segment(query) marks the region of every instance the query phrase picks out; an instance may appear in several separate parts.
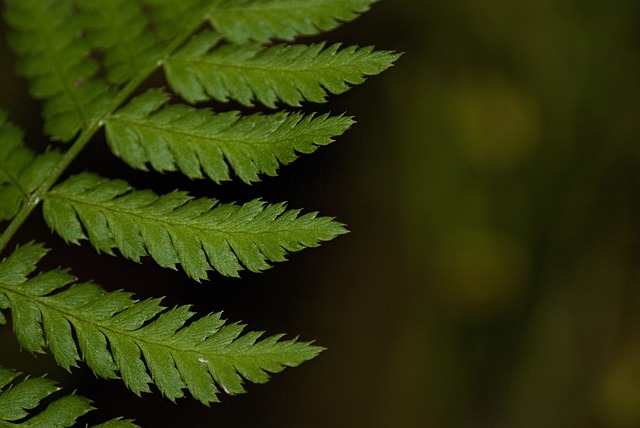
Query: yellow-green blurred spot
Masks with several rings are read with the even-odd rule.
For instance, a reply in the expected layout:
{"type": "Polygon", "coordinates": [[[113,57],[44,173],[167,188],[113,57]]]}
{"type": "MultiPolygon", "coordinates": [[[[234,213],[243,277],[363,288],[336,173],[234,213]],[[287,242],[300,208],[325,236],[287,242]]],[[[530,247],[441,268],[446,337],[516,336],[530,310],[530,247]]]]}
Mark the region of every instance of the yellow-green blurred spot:
{"type": "Polygon", "coordinates": [[[534,102],[513,84],[501,77],[463,79],[454,83],[446,96],[445,105],[448,125],[460,152],[471,164],[484,170],[507,169],[516,166],[525,159],[535,145],[538,137],[540,125],[537,109],[534,102]]]}
{"type": "Polygon", "coordinates": [[[523,243],[508,235],[489,230],[474,230],[460,233],[450,237],[434,257],[435,268],[438,286],[441,287],[440,293],[453,312],[463,316],[489,315],[503,311],[513,305],[522,293],[529,270],[529,255],[523,243]]]}
{"type": "Polygon", "coordinates": [[[640,344],[622,352],[612,363],[607,371],[603,376],[599,400],[597,400],[603,408],[603,416],[606,426],[617,428],[630,428],[640,426],[640,344]]]}

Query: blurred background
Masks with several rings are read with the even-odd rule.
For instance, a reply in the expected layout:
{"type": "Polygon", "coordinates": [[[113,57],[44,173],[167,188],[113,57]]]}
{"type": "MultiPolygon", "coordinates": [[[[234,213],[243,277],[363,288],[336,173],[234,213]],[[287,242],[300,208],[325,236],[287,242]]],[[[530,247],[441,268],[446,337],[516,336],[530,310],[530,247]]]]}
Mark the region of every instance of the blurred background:
{"type": "MultiPolygon", "coordinates": [[[[282,174],[253,186],[181,182],[195,193],[231,200],[263,199],[334,216],[349,225],[351,233],[315,249],[296,254],[266,273],[232,280],[213,276],[210,283],[194,284],[178,273],[95,254],[88,245],[67,247],[48,232],[36,215],[18,238],[42,240],[56,250],[47,259],[48,266],[70,266],[81,280],[93,279],[110,289],[133,289],[141,297],[166,296],[166,306],[192,303],[200,313],[224,310],[226,319],[245,321],[251,329],[291,333],[329,348],[315,360],[275,376],[267,385],[248,385],[249,394],[223,398],[209,409],[186,398],[174,405],[155,394],[138,399],[116,382],[97,380],[83,367],[69,374],[59,370],[46,354],[34,359],[20,351],[8,327],[0,328],[2,363],[36,375],[47,374],[95,401],[98,419],[124,414],[144,426],[308,427],[640,427],[640,13],[640,2],[629,0],[520,0],[449,1],[387,0],[375,5],[368,14],[322,38],[405,52],[394,68],[318,108],[355,116],[358,123],[332,145],[281,170],[282,174]]],[[[11,111],[11,119],[30,129],[27,136],[31,144],[41,144],[39,105],[25,98],[26,84],[13,76],[14,59],[3,41],[0,53],[0,103],[11,111]]],[[[99,141],[74,164],[75,171],[92,169],[161,191],[172,188],[179,176],[136,174],[109,156],[103,142],[99,141]]]]}

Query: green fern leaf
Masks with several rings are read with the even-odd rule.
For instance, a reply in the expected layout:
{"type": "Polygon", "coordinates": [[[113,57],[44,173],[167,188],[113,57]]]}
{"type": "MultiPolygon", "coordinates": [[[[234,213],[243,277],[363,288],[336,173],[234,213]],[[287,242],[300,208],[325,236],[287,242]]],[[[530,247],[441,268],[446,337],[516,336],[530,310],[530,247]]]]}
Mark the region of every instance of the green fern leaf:
{"type": "Polygon", "coordinates": [[[165,62],[164,67],[169,85],[186,100],[193,103],[211,98],[223,102],[231,98],[247,106],[253,105],[254,99],[272,109],[279,100],[290,106],[299,106],[301,101],[326,102],[327,93],[339,94],[345,92],[353,85],[364,83],[366,76],[378,74],[392,65],[399,55],[384,51],[373,51],[372,47],[360,48],[353,46],[340,49],[339,43],[326,48],[323,43],[312,45],[277,45],[266,47],[254,43],[217,45],[219,38],[215,33],[205,32],[193,38],[184,48],[173,55],[165,62]]]}
{"type": "Polygon", "coordinates": [[[22,188],[19,177],[20,173],[30,162],[33,158],[34,154],[22,145],[22,140],[23,134],[21,130],[6,121],[7,117],[6,112],[0,110],[0,202],[0,220],[10,219],[16,214],[22,203],[26,198],[27,192],[22,188]]]}
{"type": "MultiPolygon", "coordinates": [[[[89,400],[83,397],[74,394],[61,397],[52,402],[43,411],[33,416],[28,412],[39,406],[43,400],[51,396],[60,390],[53,381],[43,378],[27,378],[17,383],[11,383],[20,373],[0,366],[0,426],[4,427],[55,428],[69,427],[75,424],[78,418],[94,409],[89,400]]],[[[130,421],[114,419],[94,428],[132,428],[137,426],[130,421]]]]}
{"type": "Polygon", "coordinates": [[[74,281],[65,271],[53,270],[28,279],[26,275],[33,271],[35,260],[47,251],[39,244],[29,244],[19,248],[0,264],[0,295],[4,295],[12,312],[15,333],[23,348],[32,352],[40,352],[45,343],[59,364],[66,369],[75,365],[81,356],[97,375],[107,378],[115,378],[118,371],[124,383],[136,394],[149,391],[149,384],[154,383],[165,396],[172,400],[182,397],[184,389],[188,389],[194,397],[205,404],[218,400],[219,387],[228,394],[244,393],[243,379],[256,383],[265,383],[269,377],[268,373],[276,373],[315,357],[322,349],[309,343],[282,339],[282,334],[260,339],[262,332],[250,332],[242,335],[243,326],[236,323],[226,325],[219,314],[213,314],[191,321],[193,314],[186,306],[165,310],[158,299],[137,302],[123,291],[107,292],[93,283],[69,284],[74,281]],[[12,274],[14,268],[20,275],[12,274]]]}
{"type": "Polygon", "coordinates": [[[53,189],[45,196],[43,211],[46,223],[65,240],[74,244],[87,237],[96,249],[111,254],[114,247],[124,256],[139,263],[142,256],[150,255],[160,266],[174,268],[179,263],[190,277],[198,281],[207,278],[207,271],[214,269],[223,275],[236,276],[243,267],[255,272],[270,268],[269,262],[284,261],[287,253],[315,246],[345,232],[343,225],[327,217],[316,217],[316,213],[300,214],[299,210],[286,211],[283,204],[266,205],[258,199],[240,206],[232,204],[217,205],[217,201],[204,198],[195,200],[182,191],[159,196],[149,191],[134,191],[123,180],[110,180],[86,172],[70,178],[53,189]]]}
{"type": "Polygon", "coordinates": [[[7,113],[0,109],[0,220],[7,220],[13,217],[27,200],[29,196],[48,176],[51,170],[59,161],[61,157],[60,152],[52,151],[37,155],[31,150],[25,147],[22,142],[23,133],[18,127],[7,121],[7,113]]]}
{"type": "Polygon", "coordinates": [[[367,10],[377,0],[222,0],[210,17],[211,25],[228,39],[236,43],[241,43],[251,40],[265,42],[274,38],[290,40],[299,35],[312,35],[335,28],[342,22],[351,21],[367,10]]]}
{"type": "Polygon", "coordinates": [[[7,0],[6,19],[14,31],[10,38],[13,48],[21,57],[18,66],[21,73],[30,80],[31,93],[36,99],[45,100],[44,109],[45,131],[55,139],[68,142],[84,127],[104,114],[106,106],[113,96],[108,86],[96,77],[99,67],[97,63],[90,58],[90,48],[81,37],[84,23],[82,15],[74,13],[74,0],[45,1],[41,0],[7,0]]]}
{"type": "Polygon", "coordinates": [[[282,112],[267,116],[258,114],[242,117],[236,112],[213,114],[206,110],[198,110],[182,105],[165,106],[169,96],[161,91],[151,90],[134,100],[105,122],[107,140],[113,152],[135,168],[146,170],[147,163],[157,171],[173,171],[178,169],[191,178],[202,178],[203,172],[216,182],[230,179],[229,170],[230,165],[240,179],[248,183],[259,181],[260,172],[274,177],[280,164],[289,164],[297,158],[296,152],[308,154],[314,152],[318,146],[331,143],[334,137],[343,133],[354,121],[349,117],[307,116],[298,113],[290,114],[282,112]]]}
{"type": "Polygon", "coordinates": [[[157,44],[154,35],[150,30],[150,24],[142,10],[142,5],[139,1],[123,0],[75,0],[76,5],[80,8],[85,16],[84,23],[88,29],[87,41],[93,47],[104,54],[103,64],[106,69],[108,81],[119,85],[139,74],[147,67],[157,62],[162,48],[157,44]]]}

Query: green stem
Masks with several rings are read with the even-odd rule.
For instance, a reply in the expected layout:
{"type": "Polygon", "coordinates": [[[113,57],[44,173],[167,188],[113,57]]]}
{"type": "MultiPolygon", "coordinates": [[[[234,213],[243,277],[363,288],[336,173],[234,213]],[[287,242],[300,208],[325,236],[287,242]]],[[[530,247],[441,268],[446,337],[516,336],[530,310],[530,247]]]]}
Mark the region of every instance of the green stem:
{"type": "Polygon", "coordinates": [[[221,0],[214,0],[205,14],[201,14],[189,25],[184,27],[185,31],[176,37],[165,49],[160,56],[160,60],[156,63],[146,67],[136,76],[132,78],[107,107],[101,117],[92,119],[83,129],[81,133],[50,174],[48,179],[34,191],[0,236],[0,254],[4,251],[16,233],[64,172],[91,140],[98,130],[102,127],[105,120],[130,97],[137,88],[178,48],[192,35],[213,12],[217,7],[221,0]]]}

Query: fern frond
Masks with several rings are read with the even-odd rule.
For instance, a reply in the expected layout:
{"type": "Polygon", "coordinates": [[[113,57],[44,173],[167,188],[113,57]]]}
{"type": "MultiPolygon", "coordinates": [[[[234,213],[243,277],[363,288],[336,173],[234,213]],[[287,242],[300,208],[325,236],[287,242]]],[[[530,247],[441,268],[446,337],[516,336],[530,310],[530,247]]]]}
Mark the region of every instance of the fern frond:
{"type": "Polygon", "coordinates": [[[32,272],[38,257],[42,257],[46,251],[40,244],[29,244],[15,250],[8,258],[0,262],[0,293],[8,303],[3,308],[10,307],[16,336],[25,350],[38,353],[46,343],[61,367],[68,368],[74,366],[81,356],[97,375],[112,379],[119,373],[124,383],[136,394],[149,391],[149,384],[154,383],[165,396],[172,400],[182,397],[184,389],[188,389],[194,397],[205,404],[218,400],[219,387],[228,394],[244,393],[243,379],[255,383],[265,383],[269,377],[268,373],[276,373],[313,358],[323,349],[306,342],[299,342],[295,339],[282,340],[282,334],[260,339],[262,332],[250,332],[242,335],[243,326],[236,323],[226,325],[220,314],[211,314],[192,321],[193,313],[185,306],[165,310],[158,299],[137,302],[123,291],[107,292],[93,283],[74,283],[71,275],[59,270],[50,271],[28,279],[24,276],[32,272]]]}
{"type": "MultiPolygon", "coordinates": [[[[45,428],[60,428],[73,426],[80,417],[94,409],[89,400],[81,396],[73,394],[61,397],[52,402],[40,413],[33,415],[28,412],[39,406],[43,400],[48,398],[60,390],[53,381],[46,378],[26,378],[17,383],[13,381],[21,374],[0,365],[0,426],[4,427],[45,428]]],[[[137,426],[130,421],[118,419],[114,419],[93,428],[133,428],[137,426]]]]}
{"type": "Polygon", "coordinates": [[[351,86],[363,83],[366,77],[380,73],[392,65],[399,55],[386,51],[374,51],[372,47],[359,48],[352,46],[341,49],[338,43],[326,48],[323,43],[312,45],[276,45],[267,47],[254,43],[217,45],[219,39],[215,33],[203,32],[195,37],[182,49],[170,57],[163,66],[169,85],[184,99],[193,103],[211,98],[224,102],[230,98],[250,107],[255,100],[273,109],[277,100],[291,106],[299,106],[301,101],[324,102],[328,93],[339,94],[348,90],[351,86]]]}
{"type": "Polygon", "coordinates": [[[23,131],[8,121],[6,112],[0,109],[0,221],[13,218],[20,208],[27,200],[29,196],[47,177],[52,169],[59,161],[61,157],[59,152],[51,151],[38,155],[23,145],[23,131]]]}
{"type": "Polygon", "coordinates": [[[104,54],[102,63],[106,70],[108,80],[113,83],[120,84],[139,74],[150,65],[158,61],[161,49],[150,29],[150,25],[139,1],[123,0],[75,0],[76,4],[84,15],[84,23],[88,29],[87,42],[94,48],[104,54]]]}
{"type": "Polygon", "coordinates": [[[236,43],[243,43],[250,40],[265,42],[274,38],[286,40],[290,40],[300,35],[313,35],[336,28],[343,22],[351,21],[367,10],[377,0],[222,0],[219,5],[210,16],[210,21],[214,28],[230,40],[236,43]]]}
{"type": "Polygon", "coordinates": [[[162,91],[151,90],[137,98],[108,119],[105,124],[107,140],[114,154],[122,158],[132,167],[145,170],[147,165],[160,172],[179,170],[191,178],[202,178],[204,173],[213,180],[218,182],[230,179],[229,166],[233,169],[240,179],[247,183],[258,181],[260,172],[274,177],[280,164],[287,165],[298,157],[296,153],[312,153],[321,145],[326,145],[352,125],[353,119],[344,116],[332,117],[327,115],[317,116],[281,112],[271,115],[256,114],[242,117],[238,112],[213,114],[207,110],[198,110],[182,105],[165,105],[170,97],[162,91]]]}
{"type": "Polygon", "coordinates": [[[217,206],[217,201],[205,198],[194,199],[184,192],[175,192],[159,196],[150,191],[134,190],[123,180],[111,180],[87,173],[70,178],[53,189],[44,197],[43,214],[48,225],[68,242],[77,243],[87,235],[93,246],[100,251],[112,254],[112,249],[117,248],[123,256],[137,262],[144,256],[149,255],[161,266],[175,269],[177,263],[181,264],[185,272],[195,280],[206,279],[208,270],[214,269],[223,275],[236,276],[243,267],[255,272],[270,268],[269,262],[285,261],[287,253],[318,245],[345,232],[343,225],[327,217],[316,217],[316,213],[300,214],[299,210],[285,211],[284,204],[267,205],[257,200],[242,205],[226,204],[217,206]]]}
{"type": "MultiPolygon", "coordinates": [[[[53,150],[37,155],[22,143],[22,134],[0,110],[0,221],[10,220],[0,236],[2,252],[41,201],[46,224],[70,244],[88,240],[100,253],[119,254],[138,263],[146,255],[164,268],[181,268],[197,282],[207,278],[211,270],[227,276],[238,276],[241,270],[260,272],[285,259],[289,253],[316,246],[346,232],[345,226],[331,219],[256,200],[242,204],[222,204],[211,198],[195,198],[180,190],[160,196],[149,190],[135,190],[125,182],[83,172],[54,185],[104,125],[111,150],[134,168],[181,172],[191,178],[207,177],[219,183],[234,174],[248,184],[259,180],[262,174],[276,175],[278,167],[331,142],[354,122],[350,117],[283,112],[242,116],[239,112],[216,113],[182,104],[168,104],[169,96],[160,90],[149,90],[120,108],[162,66],[170,86],[188,102],[234,100],[248,107],[255,102],[274,109],[279,104],[298,107],[303,101],[324,102],[329,95],[341,93],[390,67],[399,55],[392,52],[336,44],[286,45],[271,42],[324,32],[356,18],[377,0],[5,0],[5,18],[11,30],[10,41],[19,58],[18,71],[28,79],[33,97],[44,102],[45,133],[64,143],[78,137],[63,155],[53,150]]],[[[79,283],[68,271],[57,269],[35,274],[38,264],[48,250],[32,242],[18,247],[0,263],[0,326],[10,321],[19,346],[32,353],[50,352],[60,367],[70,370],[82,360],[98,377],[119,379],[138,396],[154,386],[172,402],[188,393],[204,404],[218,401],[220,393],[244,393],[244,382],[264,383],[271,375],[316,357],[324,348],[279,335],[264,337],[262,332],[243,332],[244,325],[225,322],[217,312],[196,319],[188,306],[164,308],[160,299],[138,301],[125,291],[108,292],[95,283],[79,283]]],[[[15,374],[0,368],[0,426],[68,426],[93,408],[88,400],[73,394],[54,401],[55,384],[44,379],[27,379],[17,383],[15,374]]],[[[116,418],[97,427],[124,428],[136,425],[116,418]]]]}

